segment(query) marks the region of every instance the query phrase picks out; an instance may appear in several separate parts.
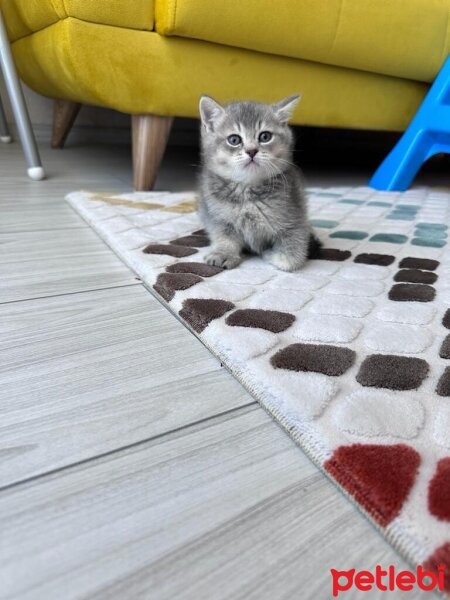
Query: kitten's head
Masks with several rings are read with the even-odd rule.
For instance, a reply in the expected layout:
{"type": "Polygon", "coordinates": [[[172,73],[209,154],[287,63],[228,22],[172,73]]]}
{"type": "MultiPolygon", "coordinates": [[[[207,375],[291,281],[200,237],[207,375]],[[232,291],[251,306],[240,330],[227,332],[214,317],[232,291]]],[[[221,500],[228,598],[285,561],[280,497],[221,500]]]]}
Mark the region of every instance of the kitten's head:
{"type": "Polygon", "coordinates": [[[261,182],[287,169],[292,161],[293,134],[288,125],[292,112],[299,100],[300,96],[291,96],[275,104],[265,104],[248,101],[230,103],[224,107],[208,96],[202,96],[200,100],[200,112],[202,123],[202,148],[203,162],[206,167],[224,178],[249,184],[261,182]]]}

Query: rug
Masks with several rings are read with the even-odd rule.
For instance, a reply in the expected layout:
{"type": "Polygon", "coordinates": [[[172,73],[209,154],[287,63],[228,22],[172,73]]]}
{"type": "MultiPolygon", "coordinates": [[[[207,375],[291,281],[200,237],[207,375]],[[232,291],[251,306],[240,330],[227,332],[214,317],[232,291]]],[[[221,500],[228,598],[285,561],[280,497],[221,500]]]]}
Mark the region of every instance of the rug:
{"type": "Polygon", "coordinates": [[[68,201],[118,255],[202,341],[274,417],[312,459],[352,499],[408,561],[434,569],[443,562],[450,573],[450,251],[447,224],[450,220],[450,192],[421,188],[403,193],[381,193],[365,187],[309,189],[310,219],[323,245],[320,255],[297,273],[280,272],[257,257],[249,257],[236,269],[227,272],[202,262],[210,243],[197,218],[194,193],[69,194],[68,201]]]}

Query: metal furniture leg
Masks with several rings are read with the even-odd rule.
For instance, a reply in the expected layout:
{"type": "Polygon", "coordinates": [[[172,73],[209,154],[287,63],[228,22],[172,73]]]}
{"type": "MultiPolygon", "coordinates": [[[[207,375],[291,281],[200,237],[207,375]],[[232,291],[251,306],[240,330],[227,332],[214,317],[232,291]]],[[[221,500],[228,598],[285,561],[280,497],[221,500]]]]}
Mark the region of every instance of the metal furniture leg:
{"type": "Polygon", "coordinates": [[[39,155],[24,97],[20,82],[18,77],[1,11],[0,12],[0,65],[4,78],[11,104],[28,169],[28,175],[31,179],[38,180],[44,179],[45,175],[39,155]]]}

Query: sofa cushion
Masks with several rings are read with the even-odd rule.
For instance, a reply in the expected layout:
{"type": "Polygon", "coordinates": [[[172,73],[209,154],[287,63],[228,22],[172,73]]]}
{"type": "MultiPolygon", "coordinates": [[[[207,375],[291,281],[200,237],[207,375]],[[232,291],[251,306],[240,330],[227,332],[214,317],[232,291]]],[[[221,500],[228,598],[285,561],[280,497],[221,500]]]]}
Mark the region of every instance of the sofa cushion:
{"type": "Polygon", "coordinates": [[[271,102],[298,91],[304,95],[292,118],[295,124],[373,129],[401,130],[406,127],[427,91],[428,84],[241,49],[178,37],[169,38],[150,32],[100,25],[68,17],[38,32],[20,39],[12,45],[20,74],[26,83],[44,95],[108,107],[124,112],[193,117],[198,115],[199,94],[208,93],[222,102],[245,97],[271,102]]]}
{"type": "Polygon", "coordinates": [[[94,23],[144,30],[152,30],[154,25],[154,0],[31,0],[0,0],[0,7],[3,12],[10,40],[14,41],[31,33],[45,28],[62,19],[69,17],[75,17],[81,20],[94,23]]]}
{"type": "Polygon", "coordinates": [[[265,52],[428,82],[433,79],[450,50],[450,0],[156,0],[156,28],[160,34],[183,36],[265,52]]]}

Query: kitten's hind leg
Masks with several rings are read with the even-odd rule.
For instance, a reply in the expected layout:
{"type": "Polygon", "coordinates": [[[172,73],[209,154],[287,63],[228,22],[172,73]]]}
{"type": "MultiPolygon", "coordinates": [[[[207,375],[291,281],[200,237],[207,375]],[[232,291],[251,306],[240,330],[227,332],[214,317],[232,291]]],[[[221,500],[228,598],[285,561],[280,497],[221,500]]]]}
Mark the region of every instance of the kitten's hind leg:
{"type": "Polygon", "coordinates": [[[278,269],[289,272],[298,270],[303,267],[309,255],[310,241],[310,230],[292,231],[284,235],[282,239],[275,243],[272,249],[263,253],[263,258],[278,269]]]}
{"type": "Polygon", "coordinates": [[[241,263],[243,259],[241,254],[242,250],[242,243],[235,236],[226,233],[225,231],[217,229],[213,231],[208,231],[212,240],[212,247],[210,252],[205,257],[205,262],[210,265],[221,267],[225,269],[232,269],[236,267],[241,263]]]}

